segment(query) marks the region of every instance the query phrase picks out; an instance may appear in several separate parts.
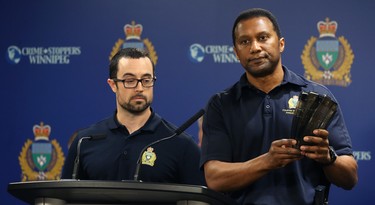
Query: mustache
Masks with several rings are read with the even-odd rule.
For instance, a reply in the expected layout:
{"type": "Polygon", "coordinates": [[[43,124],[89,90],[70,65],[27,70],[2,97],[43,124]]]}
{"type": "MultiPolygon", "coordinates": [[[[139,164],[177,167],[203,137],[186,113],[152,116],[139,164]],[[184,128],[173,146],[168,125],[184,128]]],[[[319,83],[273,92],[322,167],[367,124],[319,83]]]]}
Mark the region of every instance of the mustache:
{"type": "Polygon", "coordinates": [[[260,59],[264,58],[268,58],[270,56],[268,54],[264,53],[265,54],[261,54],[255,57],[250,58],[249,57],[248,62],[260,59]]]}
{"type": "Polygon", "coordinates": [[[131,99],[132,99],[139,98],[137,99],[141,98],[146,100],[147,98],[145,96],[141,94],[137,94],[137,95],[131,97],[131,99]]]}

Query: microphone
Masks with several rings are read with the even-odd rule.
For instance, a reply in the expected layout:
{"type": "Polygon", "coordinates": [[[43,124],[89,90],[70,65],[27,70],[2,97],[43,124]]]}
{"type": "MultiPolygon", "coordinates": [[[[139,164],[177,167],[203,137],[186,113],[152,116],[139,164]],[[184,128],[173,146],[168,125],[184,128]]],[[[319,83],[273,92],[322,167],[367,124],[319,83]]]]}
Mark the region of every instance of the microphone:
{"type": "Polygon", "coordinates": [[[141,151],[137,160],[137,164],[134,176],[134,181],[138,181],[139,173],[140,172],[141,160],[143,154],[146,149],[151,146],[158,143],[172,138],[179,135],[184,131],[190,126],[199,118],[205,113],[205,111],[204,109],[200,109],[200,110],[183,124],[178,128],[175,131],[172,135],[158,140],[151,143],[145,146],[141,151]]]}
{"type": "Polygon", "coordinates": [[[83,140],[98,140],[105,139],[107,136],[104,134],[98,134],[100,135],[95,135],[85,136],[80,139],[79,140],[77,144],[77,152],[76,157],[74,162],[74,166],[72,175],[72,179],[78,179],[78,169],[80,161],[79,157],[80,155],[81,144],[83,140]]]}

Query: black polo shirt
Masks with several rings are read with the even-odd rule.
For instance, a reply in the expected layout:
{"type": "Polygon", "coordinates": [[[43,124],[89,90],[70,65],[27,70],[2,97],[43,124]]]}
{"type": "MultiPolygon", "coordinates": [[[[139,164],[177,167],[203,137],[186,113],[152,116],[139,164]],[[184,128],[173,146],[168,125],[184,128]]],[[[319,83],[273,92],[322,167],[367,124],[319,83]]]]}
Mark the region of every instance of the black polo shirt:
{"type": "MultiPolygon", "coordinates": [[[[290,138],[294,107],[296,103],[292,101],[303,91],[307,92],[312,91],[321,94],[326,94],[336,101],[331,92],[325,87],[304,78],[283,67],[284,75],[282,83],[267,94],[257,89],[248,83],[245,73],[238,82],[224,91],[216,94],[211,98],[207,106],[203,124],[203,134],[201,165],[210,160],[217,160],[227,162],[244,162],[267,152],[272,142],[278,139],[290,138]]],[[[249,186],[231,194],[236,199],[242,204],[312,204],[315,187],[320,184],[329,184],[320,165],[312,160],[305,158],[283,168],[271,171],[267,174],[249,186]]],[[[339,107],[328,128],[330,144],[334,147],[339,155],[352,154],[351,141],[339,107]]]]}
{"type": "MultiPolygon", "coordinates": [[[[79,139],[86,136],[104,134],[107,136],[105,139],[92,141],[84,140],[81,145],[79,173],[79,179],[88,180],[133,180],[134,175],[138,158],[142,148],[148,144],[155,141],[172,135],[177,127],[168,122],[152,111],[152,115],[143,127],[131,134],[129,134],[126,128],[118,123],[115,115],[101,121],[79,132],[77,137],[72,144],[64,166],[62,178],[68,179],[72,177],[74,162],[77,152],[77,144],[79,139]]],[[[145,154],[138,179],[147,182],[161,182],[204,185],[204,181],[203,172],[199,169],[200,149],[190,136],[185,133],[183,133],[178,136],[151,146],[147,153],[145,154]]]]}

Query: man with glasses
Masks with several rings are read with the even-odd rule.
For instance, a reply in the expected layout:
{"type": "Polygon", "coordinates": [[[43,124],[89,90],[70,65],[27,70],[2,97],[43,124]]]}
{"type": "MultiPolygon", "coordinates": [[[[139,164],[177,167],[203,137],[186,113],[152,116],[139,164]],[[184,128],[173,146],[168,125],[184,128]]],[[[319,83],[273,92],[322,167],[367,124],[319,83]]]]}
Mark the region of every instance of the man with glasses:
{"type": "Polygon", "coordinates": [[[138,158],[144,147],[146,148],[141,157],[141,168],[137,179],[148,182],[158,182],[188,184],[204,185],[203,172],[199,169],[200,149],[191,137],[184,133],[162,142],[146,147],[150,143],[172,135],[177,127],[165,120],[155,113],[151,106],[153,98],[153,87],[156,81],[154,65],[146,51],[133,48],[126,48],[119,51],[111,60],[109,67],[109,78],[107,82],[116,96],[116,110],[113,115],[79,132],[70,149],[63,171],[62,178],[68,179],[75,175],[77,179],[92,180],[132,180],[135,174],[138,158]],[[74,163],[77,153],[77,145],[80,138],[98,135],[105,135],[106,139],[82,141],[79,154],[80,163],[75,174],[74,172],[74,163]]]}

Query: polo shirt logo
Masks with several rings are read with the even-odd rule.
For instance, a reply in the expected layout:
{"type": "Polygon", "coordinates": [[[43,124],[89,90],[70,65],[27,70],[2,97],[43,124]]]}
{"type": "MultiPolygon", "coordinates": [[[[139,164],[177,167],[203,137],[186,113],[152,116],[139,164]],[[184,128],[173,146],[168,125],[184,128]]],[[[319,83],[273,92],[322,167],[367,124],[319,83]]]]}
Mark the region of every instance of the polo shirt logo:
{"type": "Polygon", "coordinates": [[[293,96],[293,97],[288,100],[288,103],[289,109],[295,109],[297,105],[298,101],[298,98],[300,98],[296,95],[293,96]]]}
{"type": "Polygon", "coordinates": [[[154,166],[154,164],[157,158],[155,152],[152,152],[155,150],[151,147],[148,147],[146,151],[143,153],[142,158],[142,164],[148,165],[150,166],[154,166]]]}
{"type": "Polygon", "coordinates": [[[299,98],[299,96],[295,95],[289,99],[288,102],[288,108],[286,109],[282,109],[282,110],[285,114],[294,115],[294,112],[298,102],[299,98]]]}

